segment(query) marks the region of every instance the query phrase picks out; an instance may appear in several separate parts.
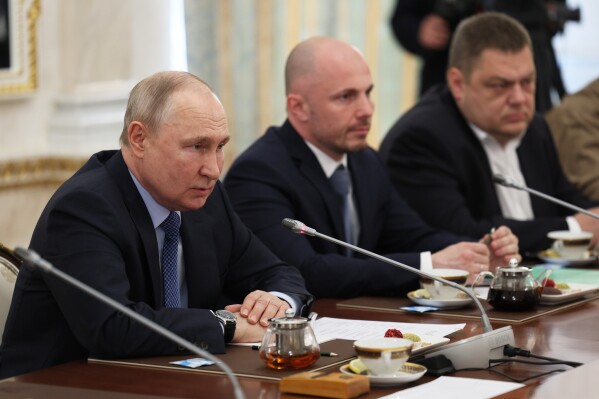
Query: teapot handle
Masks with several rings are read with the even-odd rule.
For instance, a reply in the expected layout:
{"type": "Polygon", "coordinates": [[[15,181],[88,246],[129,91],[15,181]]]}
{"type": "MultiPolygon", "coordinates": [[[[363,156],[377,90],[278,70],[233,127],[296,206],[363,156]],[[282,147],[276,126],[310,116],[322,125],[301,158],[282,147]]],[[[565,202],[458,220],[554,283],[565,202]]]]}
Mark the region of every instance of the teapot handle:
{"type": "Polygon", "coordinates": [[[473,282],[471,286],[471,288],[473,291],[478,281],[483,277],[483,281],[485,276],[490,276],[493,278],[495,278],[494,274],[492,272],[488,271],[484,271],[480,273],[479,273],[473,282]]]}

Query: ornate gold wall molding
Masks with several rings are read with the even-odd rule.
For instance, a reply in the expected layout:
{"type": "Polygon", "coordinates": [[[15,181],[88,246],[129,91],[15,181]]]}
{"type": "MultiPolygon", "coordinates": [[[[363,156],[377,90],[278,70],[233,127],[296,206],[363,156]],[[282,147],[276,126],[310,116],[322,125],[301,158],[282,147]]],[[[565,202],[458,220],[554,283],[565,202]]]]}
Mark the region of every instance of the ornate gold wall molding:
{"type": "Polygon", "coordinates": [[[11,40],[11,65],[8,69],[0,70],[0,95],[10,95],[26,93],[36,90],[38,84],[37,79],[37,22],[41,11],[40,4],[40,0],[9,0],[9,14],[11,26],[10,31],[10,36],[15,38],[11,40]]]}
{"type": "Polygon", "coordinates": [[[41,158],[5,161],[0,161],[0,191],[26,186],[53,184],[59,184],[63,182],[71,176],[83,165],[86,160],[85,158],[49,157],[41,158]]]}

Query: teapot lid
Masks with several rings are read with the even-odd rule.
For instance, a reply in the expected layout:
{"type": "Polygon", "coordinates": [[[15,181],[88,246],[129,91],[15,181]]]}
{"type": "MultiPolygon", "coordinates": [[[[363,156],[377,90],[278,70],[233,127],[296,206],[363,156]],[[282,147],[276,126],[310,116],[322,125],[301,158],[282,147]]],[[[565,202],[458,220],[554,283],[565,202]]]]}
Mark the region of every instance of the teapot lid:
{"type": "Polygon", "coordinates": [[[533,269],[523,266],[519,266],[516,258],[511,258],[508,264],[508,267],[502,268],[497,268],[497,274],[501,273],[502,276],[507,277],[519,277],[527,275],[531,273],[533,269]]]}
{"type": "Polygon", "coordinates": [[[524,266],[519,266],[517,267],[516,267],[497,268],[497,272],[502,274],[500,275],[505,276],[510,276],[512,277],[523,276],[531,273],[532,269],[529,268],[524,266]]]}
{"type": "Polygon", "coordinates": [[[294,317],[295,313],[294,309],[287,309],[284,317],[270,319],[271,326],[274,328],[287,329],[298,329],[303,328],[308,325],[309,319],[302,317],[294,317]]]}

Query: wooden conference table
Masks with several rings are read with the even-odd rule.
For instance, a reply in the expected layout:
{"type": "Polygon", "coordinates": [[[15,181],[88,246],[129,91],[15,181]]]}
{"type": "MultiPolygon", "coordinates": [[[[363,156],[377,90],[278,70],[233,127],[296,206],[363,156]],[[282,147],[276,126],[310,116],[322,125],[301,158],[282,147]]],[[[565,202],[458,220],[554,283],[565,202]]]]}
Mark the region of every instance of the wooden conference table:
{"type": "MultiPolygon", "coordinates": [[[[151,398],[233,398],[231,385],[224,375],[215,375],[184,370],[161,369],[80,361],[62,365],[0,381],[0,398],[89,399],[101,398],[120,399],[151,398]]],[[[535,354],[583,363],[589,363],[599,358],[599,300],[593,300],[573,307],[531,320],[513,325],[516,345],[535,354]]],[[[482,322],[473,319],[463,320],[428,314],[424,316],[394,312],[357,310],[338,307],[336,299],[317,300],[313,308],[321,316],[344,318],[392,321],[414,323],[467,323],[464,329],[449,336],[453,341],[482,333],[482,322]]],[[[303,396],[280,393],[278,381],[240,377],[240,383],[247,398],[302,398],[303,396]]],[[[567,366],[536,366],[514,363],[494,367],[512,376],[522,379],[552,369],[571,369],[567,366]]],[[[503,395],[498,398],[526,398],[533,394],[537,386],[546,382],[550,376],[526,381],[526,387],[503,395]]],[[[372,387],[370,393],[360,398],[375,398],[426,382],[432,381],[433,377],[425,376],[418,381],[398,387],[384,388],[372,387]]],[[[489,371],[462,371],[451,375],[457,376],[508,381],[489,371]]],[[[506,323],[493,322],[495,329],[506,323]]],[[[252,356],[258,356],[257,352],[247,351],[252,356]]],[[[338,365],[330,370],[337,371],[338,365]]]]}

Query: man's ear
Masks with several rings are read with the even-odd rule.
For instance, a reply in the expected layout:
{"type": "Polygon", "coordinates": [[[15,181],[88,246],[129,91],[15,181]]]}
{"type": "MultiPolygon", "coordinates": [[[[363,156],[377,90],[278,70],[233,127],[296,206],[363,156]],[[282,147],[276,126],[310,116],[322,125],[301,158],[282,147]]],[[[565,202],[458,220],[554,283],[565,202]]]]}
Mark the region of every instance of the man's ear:
{"type": "Polygon", "coordinates": [[[459,102],[462,98],[463,94],[463,90],[465,82],[463,72],[456,67],[452,67],[447,70],[446,78],[448,86],[456,102],[459,102]]]}
{"type": "Polygon", "coordinates": [[[130,122],[128,129],[128,136],[129,146],[132,152],[135,156],[139,158],[143,158],[147,141],[148,132],[146,127],[141,123],[137,121],[130,122]]]}
{"type": "Polygon", "coordinates": [[[287,110],[288,114],[293,116],[295,120],[305,122],[308,120],[309,112],[309,108],[303,97],[301,95],[292,93],[287,95],[287,110]]]}

